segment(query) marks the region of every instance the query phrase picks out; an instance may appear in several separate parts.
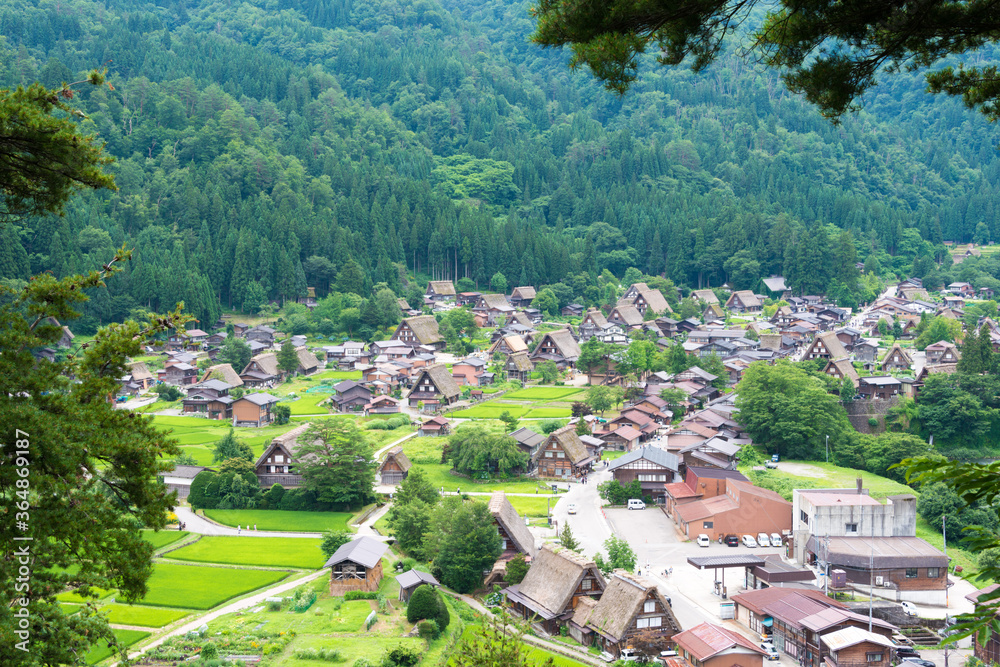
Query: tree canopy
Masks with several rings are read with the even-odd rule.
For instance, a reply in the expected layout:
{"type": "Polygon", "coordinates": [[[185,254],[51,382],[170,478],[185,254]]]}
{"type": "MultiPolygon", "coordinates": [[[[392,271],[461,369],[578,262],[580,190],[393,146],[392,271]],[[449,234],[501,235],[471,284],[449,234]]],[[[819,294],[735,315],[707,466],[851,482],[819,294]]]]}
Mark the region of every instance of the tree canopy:
{"type": "MultiPolygon", "coordinates": [[[[985,45],[995,42],[999,19],[990,0],[956,3],[943,0],[895,2],[810,0],[806,2],[786,0],[766,5],[755,0],[702,0],[635,2],[628,0],[594,3],[581,0],[539,0],[532,10],[539,23],[532,39],[543,46],[571,46],[571,68],[585,65],[610,89],[623,94],[636,79],[642,54],[652,47],[658,64],[675,66],[687,61],[695,71],[703,71],[718,57],[729,37],[740,35],[746,23],[756,23],[756,11],[766,10],[765,18],[749,36],[744,53],[780,70],[786,86],[816,105],[824,116],[835,119],[858,106],[856,101],[882,78],[904,70],[926,69],[951,56],[970,55],[985,45]]],[[[945,67],[927,76],[931,91],[961,96],[968,107],[981,109],[990,119],[1000,117],[1000,87],[994,66],[945,67]]]]}

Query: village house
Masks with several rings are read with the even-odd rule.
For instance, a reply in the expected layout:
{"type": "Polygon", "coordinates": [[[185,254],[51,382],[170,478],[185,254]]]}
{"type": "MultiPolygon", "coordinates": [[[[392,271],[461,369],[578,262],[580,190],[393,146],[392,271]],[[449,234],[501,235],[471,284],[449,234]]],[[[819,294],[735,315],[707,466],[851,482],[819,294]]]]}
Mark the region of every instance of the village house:
{"type": "MultiPolygon", "coordinates": [[[[499,321],[510,322],[515,313],[515,308],[509,304],[505,295],[501,294],[482,294],[473,310],[476,315],[477,323],[480,327],[487,326],[495,326],[499,321]]],[[[530,326],[530,319],[526,324],[530,326]]]]}
{"type": "Polygon", "coordinates": [[[193,365],[186,363],[173,363],[167,362],[163,372],[162,380],[164,383],[179,386],[185,386],[195,384],[198,380],[198,369],[193,365]]]}
{"type": "Polygon", "coordinates": [[[947,287],[947,291],[964,298],[974,298],[976,295],[976,290],[969,282],[952,282],[947,287]]]}
{"type": "Polygon", "coordinates": [[[303,375],[307,376],[316,373],[320,368],[320,363],[316,356],[304,346],[300,346],[295,349],[298,360],[298,366],[293,374],[298,375],[303,375]]]}
{"type": "MultiPolygon", "coordinates": [[[[620,656],[623,649],[628,647],[637,633],[653,633],[660,641],[661,650],[668,648],[681,629],[669,603],[653,582],[621,569],[616,569],[608,580],[603,594],[595,603],[585,598],[580,598],[570,623],[571,633],[576,625],[584,639],[592,638],[590,642],[615,657],[620,656]],[[581,633],[583,629],[591,630],[589,635],[581,633]]],[[[724,667],[733,667],[731,662],[724,667]]]]}
{"type": "Polygon", "coordinates": [[[528,350],[527,345],[520,335],[510,334],[498,338],[494,344],[490,348],[488,353],[491,358],[493,354],[498,352],[505,355],[521,352],[527,353],[528,350]]]}
{"type": "Polygon", "coordinates": [[[931,365],[957,363],[960,357],[959,351],[954,343],[942,340],[930,345],[925,348],[926,364],[931,365]]]}
{"type": "Polygon", "coordinates": [[[644,496],[650,496],[655,504],[665,504],[665,484],[674,482],[679,472],[680,463],[677,456],[656,447],[649,446],[634,450],[612,462],[609,467],[614,479],[624,486],[635,480],[640,481],[644,496]]]}
{"type": "Polygon", "coordinates": [[[204,414],[208,419],[227,420],[232,418],[232,407],[233,400],[229,395],[230,385],[220,380],[210,380],[194,385],[188,389],[188,396],[182,400],[183,413],[188,414],[204,414]]]}
{"type": "Polygon", "coordinates": [[[510,305],[516,308],[524,308],[530,305],[537,295],[535,288],[531,286],[514,287],[509,300],[510,305]]]}
{"type": "Polygon", "coordinates": [[[484,586],[488,587],[503,580],[506,570],[507,563],[518,554],[524,554],[526,562],[532,562],[538,552],[533,535],[528,529],[523,519],[514,508],[503,491],[495,491],[492,495],[488,504],[489,511],[502,542],[502,552],[486,576],[484,586]]]}
{"type": "Polygon", "coordinates": [[[487,371],[487,362],[481,358],[475,357],[470,357],[455,362],[452,367],[452,375],[458,386],[483,386],[492,384],[493,380],[493,374],[487,371]]]}
{"type": "Polygon", "coordinates": [[[407,396],[409,407],[417,408],[422,402],[424,411],[433,411],[456,402],[460,395],[460,389],[445,364],[434,364],[421,369],[415,378],[411,389],[407,396]]]}
{"type": "MultiPolygon", "coordinates": [[[[597,601],[605,590],[606,582],[593,560],[560,546],[546,543],[532,560],[530,568],[522,581],[503,590],[504,594],[513,614],[527,621],[536,620],[549,634],[557,634],[559,630],[573,614],[582,597],[597,601]]],[[[569,629],[580,634],[592,634],[587,629],[579,627],[569,629]]]]}
{"type": "Polygon", "coordinates": [[[574,367],[581,353],[580,347],[568,328],[542,334],[535,349],[529,356],[532,362],[536,365],[543,361],[550,360],[556,363],[557,367],[561,370],[574,367]]]}
{"type": "Polygon", "coordinates": [[[881,369],[883,373],[902,372],[909,371],[913,363],[909,354],[897,343],[891,347],[883,358],[881,364],[881,369]]]}
{"type": "Polygon", "coordinates": [[[144,391],[150,388],[155,384],[156,378],[149,370],[144,362],[130,362],[126,364],[127,374],[127,381],[134,383],[138,386],[140,391],[144,391]]]}
{"type": "Polygon", "coordinates": [[[205,372],[200,381],[204,382],[212,379],[219,380],[228,384],[231,388],[240,387],[244,384],[238,373],[234,370],[230,364],[216,364],[208,368],[205,372]]]}
{"type": "Polygon", "coordinates": [[[762,667],[765,651],[748,639],[722,626],[705,622],[673,636],[679,654],[691,665],[702,667],[762,667]]]}
{"type": "Polygon", "coordinates": [[[678,451],[684,465],[708,466],[724,469],[735,470],[739,459],[738,455],[742,445],[730,441],[716,435],[695,443],[685,446],[678,451]]]}
{"type": "Polygon", "coordinates": [[[659,290],[651,288],[645,283],[634,283],[623,294],[622,301],[630,301],[635,308],[644,316],[648,310],[657,315],[671,313],[673,312],[664,296],[659,290]]]}
{"type": "Polygon", "coordinates": [[[547,436],[537,433],[526,427],[522,427],[508,434],[512,438],[517,442],[519,447],[523,453],[527,454],[529,458],[533,458],[540,445],[546,441],[547,436]]]}
{"type": "Polygon", "coordinates": [[[270,387],[284,380],[286,373],[278,368],[277,353],[271,352],[252,357],[250,361],[240,374],[242,381],[246,387],[270,387]]]}
{"type": "Polygon", "coordinates": [[[575,303],[571,303],[563,307],[560,311],[560,315],[564,317],[579,317],[583,315],[584,309],[583,305],[575,303]]]}
{"type": "Polygon", "coordinates": [[[393,414],[400,414],[399,400],[387,395],[379,395],[366,404],[363,409],[365,416],[393,414]]]}
{"type": "Polygon", "coordinates": [[[464,292],[457,295],[456,305],[459,307],[474,307],[482,293],[473,291],[474,292],[464,292]]]}
{"type": "Polygon", "coordinates": [[[424,346],[437,350],[444,349],[445,342],[439,331],[437,320],[431,314],[404,319],[397,327],[391,338],[395,341],[400,341],[411,346],[424,346]]]}
{"type": "Polygon", "coordinates": [[[415,569],[411,569],[395,577],[396,580],[400,587],[399,600],[405,603],[409,601],[417,587],[423,585],[427,585],[438,588],[440,584],[431,574],[421,571],[415,569]]]}
{"type": "Polygon", "coordinates": [[[337,411],[342,413],[353,412],[360,412],[371,402],[373,393],[369,387],[352,380],[344,380],[333,387],[335,392],[330,401],[337,411]]]}
{"type": "Polygon", "coordinates": [[[762,279],[762,283],[772,297],[776,300],[786,299],[791,297],[792,293],[791,289],[787,287],[783,276],[772,275],[768,278],[762,279]]]}
{"type": "Polygon", "coordinates": [[[257,393],[247,394],[233,402],[231,406],[234,426],[241,427],[260,427],[272,423],[274,419],[273,408],[278,402],[278,398],[266,393],[257,393]]]}
{"type": "Polygon", "coordinates": [[[508,381],[517,381],[523,384],[527,383],[534,368],[534,366],[526,350],[508,355],[504,367],[508,381]]]}
{"type": "Polygon", "coordinates": [[[857,382],[857,392],[860,397],[865,400],[885,400],[901,395],[903,383],[899,379],[889,376],[860,377],[857,382]]]}
{"type": "Polygon", "coordinates": [[[679,505],[674,508],[674,517],[681,532],[692,540],[700,534],[706,534],[713,540],[729,534],[767,534],[789,532],[792,526],[792,504],[776,493],[736,479],[725,479],[725,494],[679,505]]]}
{"type": "Polygon", "coordinates": [[[380,465],[377,472],[381,485],[393,485],[400,484],[407,476],[412,464],[406,455],[403,451],[402,446],[397,445],[389,450],[380,465]]]}
{"type": "Polygon", "coordinates": [[[859,627],[849,627],[821,635],[822,650],[821,656],[830,667],[889,667],[894,657],[894,645],[892,640],[859,627]]]}
{"type": "Polygon", "coordinates": [[[245,331],[244,337],[248,342],[255,341],[264,345],[268,348],[273,347],[275,340],[276,330],[266,325],[259,325],[245,331]]]}
{"type": "Polygon", "coordinates": [[[693,290],[690,296],[696,301],[706,304],[720,304],[719,300],[714,291],[710,289],[701,289],[699,290],[693,290]]]}
{"type": "Polygon", "coordinates": [[[278,484],[287,489],[300,487],[303,479],[294,466],[297,460],[298,439],[308,430],[310,424],[306,423],[291,430],[273,439],[255,463],[254,470],[261,488],[268,489],[274,484],[278,484]]]}
{"type": "Polygon", "coordinates": [[[608,323],[616,324],[626,331],[641,328],[644,322],[642,313],[632,304],[619,302],[609,314],[607,318],[608,323]]]}
{"type": "Polygon", "coordinates": [[[191,486],[195,477],[201,472],[205,470],[212,472],[216,472],[216,470],[202,466],[192,466],[176,465],[173,469],[163,473],[162,480],[166,487],[168,492],[176,490],[178,499],[183,500],[189,496],[191,486]]]}
{"type": "Polygon", "coordinates": [[[855,361],[862,362],[868,367],[875,363],[877,356],[878,345],[867,341],[862,341],[853,348],[850,358],[855,361]]]}
{"type": "Polygon", "coordinates": [[[449,421],[443,417],[439,416],[435,416],[425,421],[418,427],[417,436],[445,436],[451,434],[451,425],[449,421]]]}
{"type": "Polygon", "coordinates": [[[456,297],[456,290],[452,281],[430,281],[424,297],[425,302],[430,302],[431,304],[448,301],[454,301],[456,297]]]}
{"type": "Polygon", "coordinates": [[[341,546],[326,562],[323,567],[331,569],[330,586],[330,596],[342,596],[349,591],[377,591],[383,576],[382,557],[388,548],[387,544],[366,536],[362,536],[341,546]]]}
{"type": "Polygon", "coordinates": [[[594,459],[589,455],[586,447],[576,433],[574,425],[568,425],[550,433],[544,445],[540,446],[536,452],[533,462],[537,468],[539,477],[578,477],[585,473],[594,459]]]}
{"type": "Polygon", "coordinates": [[[817,359],[835,360],[849,357],[849,354],[835,332],[828,331],[820,333],[816,336],[803,355],[802,360],[817,359]]]}
{"type": "Polygon", "coordinates": [[[761,299],[751,291],[747,290],[739,290],[732,293],[724,306],[735,313],[761,313],[763,306],[761,299]]]}
{"type": "Polygon", "coordinates": [[[581,342],[584,342],[607,327],[609,321],[599,309],[592,308],[585,313],[578,329],[581,342]]]}

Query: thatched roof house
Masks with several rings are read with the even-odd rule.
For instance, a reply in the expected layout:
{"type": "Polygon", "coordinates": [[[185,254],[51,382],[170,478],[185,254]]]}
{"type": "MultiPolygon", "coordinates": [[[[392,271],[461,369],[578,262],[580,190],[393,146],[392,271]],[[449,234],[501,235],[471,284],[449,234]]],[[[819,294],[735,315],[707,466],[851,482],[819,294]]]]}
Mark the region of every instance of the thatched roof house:
{"type": "Polygon", "coordinates": [[[586,446],[575,431],[576,426],[571,424],[552,432],[544,444],[538,448],[533,457],[533,465],[537,467],[539,476],[546,477],[567,477],[582,474],[584,467],[593,461],[594,457],[590,455],[586,446]]]}
{"type": "Polygon", "coordinates": [[[413,346],[422,345],[437,348],[443,348],[444,340],[439,331],[437,320],[431,315],[423,315],[415,317],[405,318],[398,326],[391,339],[402,341],[413,346]]]}
{"type": "Polygon", "coordinates": [[[530,356],[531,360],[536,364],[546,360],[552,360],[561,368],[573,366],[581,353],[580,346],[568,328],[544,333],[539,340],[535,349],[530,356]]]}
{"type": "Polygon", "coordinates": [[[606,582],[593,560],[559,545],[545,544],[533,560],[530,568],[521,583],[507,588],[504,592],[514,612],[527,620],[537,615],[551,632],[555,632],[561,624],[568,619],[579,602],[585,598],[599,598],[605,590],[606,582]]]}
{"type": "Polygon", "coordinates": [[[402,446],[396,446],[388,451],[378,470],[381,485],[388,485],[399,484],[405,479],[412,464],[406,455],[403,451],[402,446]]]}
{"type": "Polygon", "coordinates": [[[500,559],[508,559],[517,553],[523,553],[529,557],[534,557],[537,552],[534,538],[521,517],[502,491],[496,491],[491,496],[488,507],[504,543],[504,553],[500,559]]]}
{"type": "Polygon", "coordinates": [[[913,363],[909,354],[898,343],[894,343],[883,358],[881,364],[881,370],[884,372],[890,372],[896,370],[904,371],[910,369],[913,363]]]}
{"type": "Polygon", "coordinates": [[[435,410],[442,406],[451,404],[457,401],[460,395],[460,390],[451,373],[444,364],[435,364],[422,368],[414,380],[412,388],[407,396],[410,407],[416,407],[422,402],[427,410],[435,410]]]}
{"type": "Polygon", "coordinates": [[[587,616],[582,625],[594,633],[594,642],[616,657],[627,644],[630,637],[641,630],[659,631],[666,645],[671,637],[680,631],[681,627],[665,597],[659,592],[655,584],[646,579],[619,569],[614,571],[599,601],[587,616]]]}
{"type": "Polygon", "coordinates": [[[230,364],[226,363],[224,364],[217,364],[208,368],[205,374],[201,379],[201,383],[211,379],[219,380],[228,384],[232,387],[238,387],[244,384],[239,374],[234,370],[230,364]]]}

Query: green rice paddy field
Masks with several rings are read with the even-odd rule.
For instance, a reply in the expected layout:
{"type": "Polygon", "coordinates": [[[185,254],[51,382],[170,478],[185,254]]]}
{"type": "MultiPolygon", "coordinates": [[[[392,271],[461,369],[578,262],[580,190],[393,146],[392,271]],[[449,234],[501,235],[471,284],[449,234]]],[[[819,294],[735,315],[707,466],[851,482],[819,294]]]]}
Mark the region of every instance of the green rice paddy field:
{"type": "Polygon", "coordinates": [[[113,603],[102,608],[102,611],[109,612],[109,622],[114,624],[129,625],[158,628],[168,625],[192,613],[189,609],[172,609],[160,607],[153,607],[113,603]]]}
{"type": "Polygon", "coordinates": [[[307,532],[322,532],[327,530],[340,531],[349,531],[348,524],[353,515],[345,512],[319,512],[268,510],[205,510],[205,516],[221,524],[233,527],[240,526],[244,527],[255,526],[257,530],[272,531],[307,532]]]}
{"type": "Polygon", "coordinates": [[[285,567],[305,569],[312,569],[321,567],[325,559],[319,547],[321,540],[309,538],[287,538],[289,539],[248,536],[206,536],[194,543],[169,553],[169,558],[176,560],[237,565],[271,567],[285,567]]]}
{"type": "MultiPolygon", "coordinates": [[[[130,646],[148,637],[151,633],[137,630],[125,630],[117,629],[113,631],[118,643],[124,646],[130,646]]],[[[95,664],[111,656],[113,652],[104,641],[100,641],[86,654],[85,658],[86,664],[95,664]]]]}
{"type": "Polygon", "coordinates": [[[287,572],[189,565],[162,562],[155,564],[149,583],[149,591],[142,604],[153,606],[207,610],[228,600],[281,580],[287,576],[287,572]]]}
{"type": "Polygon", "coordinates": [[[143,530],[143,539],[153,545],[156,550],[160,549],[189,535],[188,531],[164,530],[159,531],[147,530],[143,530]]]}

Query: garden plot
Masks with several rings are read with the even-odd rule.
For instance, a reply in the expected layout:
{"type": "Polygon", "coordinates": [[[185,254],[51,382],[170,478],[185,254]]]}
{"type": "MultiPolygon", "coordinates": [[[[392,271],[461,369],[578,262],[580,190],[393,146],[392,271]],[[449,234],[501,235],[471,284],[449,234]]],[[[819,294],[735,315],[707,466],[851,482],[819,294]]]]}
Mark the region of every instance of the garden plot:
{"type": "Polygon", "coordinates": [[[114,603],[101,608],[101,612],[109,612],[108,618],[110,623],[114,624],[139,626],[157,628],[168,625],[192,613],[191,610],[141,606],[114,603]]]}
{"type": "MultiPolygon", "coordinates": [[[[113,632],[118,642],[124,646],[130,646],[144,639],[151,634],[148,632],[133,630],[125,630],[115,629],[113,632]]],[[[86,663],[90,665],[95,664],[111,656],[113,652],[107,645],[105,641],[99,640],[85,656],[86,663]]]]}
{"type": "Polygon", "coordinates": [[[325,559],[319,547],[321,540],[309,538],[290,538],[258,537],[248,536],[207,536],[192,544],[169,553],[169,558],[177,560],[212,563],[267,567],[287,567],[303,569],[313,569],[321,567],[325,559]]]}
{"type": "Polygon", "coordinates": [[[544,401],[545,400],[565,400],[572,396],[579,394],[583,394],[583,390],[576,387],[531,387],[504,394],[503,399],[516,400],[544,401]]]}

